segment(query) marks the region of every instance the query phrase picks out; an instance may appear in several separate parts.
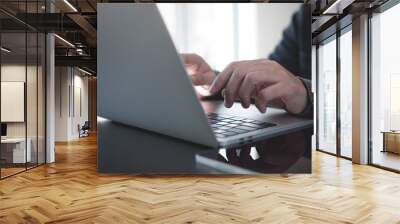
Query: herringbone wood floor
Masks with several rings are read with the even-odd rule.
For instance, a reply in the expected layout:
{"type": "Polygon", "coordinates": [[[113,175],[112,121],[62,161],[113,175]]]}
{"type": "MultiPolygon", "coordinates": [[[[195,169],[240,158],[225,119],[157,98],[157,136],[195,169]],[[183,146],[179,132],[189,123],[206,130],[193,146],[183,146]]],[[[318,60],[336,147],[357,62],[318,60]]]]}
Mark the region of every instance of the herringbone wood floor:
{"type": "Polygon", "coordinates": [[[313,153],[313,175],[215,176],[142,176],[120,175],[101,175],[96,172],[96,139],[93,137],[66,144],[57,144],[57,163],[40,167],[7,179],[0,181],[0,223],[174,223],[400,223],[400,175],[375,168],[366,166],[353,165],[348,161],[318,152],[313,153]]]}

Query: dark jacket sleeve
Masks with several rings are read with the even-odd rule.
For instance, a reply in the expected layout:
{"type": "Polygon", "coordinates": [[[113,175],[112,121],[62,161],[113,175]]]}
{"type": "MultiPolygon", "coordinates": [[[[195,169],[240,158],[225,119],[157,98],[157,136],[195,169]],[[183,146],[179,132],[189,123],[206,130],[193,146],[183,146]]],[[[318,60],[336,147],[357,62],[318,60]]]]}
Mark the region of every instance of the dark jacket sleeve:
{"type": "Polygon", "coordinates": [[[292,17],[290,25],[284,30],[282,39],[269,57],[269,59],[276,61],[293,74],[299,77],[299,78],[303,83],[308,92],[308,104],[304,111],[297,115],[312,117],[313,115],[313,95],[311,89],[311,17],[311,10],[309,4],[303,4],[299,10],[292,17]]]}

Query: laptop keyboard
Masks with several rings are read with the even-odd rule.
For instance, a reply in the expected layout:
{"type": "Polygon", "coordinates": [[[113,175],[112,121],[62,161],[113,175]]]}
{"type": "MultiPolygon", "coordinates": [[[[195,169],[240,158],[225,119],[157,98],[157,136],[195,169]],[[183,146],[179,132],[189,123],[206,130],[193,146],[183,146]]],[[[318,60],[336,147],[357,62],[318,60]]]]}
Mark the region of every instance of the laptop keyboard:
{"type": "Polygon", "coordinates": [[[226,115],[221,115],[214,113],[207,114],[210,125],[214,132],[216,136],[221,138],[228,137],[249,132],[255,131],[255,130],[267,128],[275,126],[275,124],[271,123],[244,118],[234,116],[226,115]]]}

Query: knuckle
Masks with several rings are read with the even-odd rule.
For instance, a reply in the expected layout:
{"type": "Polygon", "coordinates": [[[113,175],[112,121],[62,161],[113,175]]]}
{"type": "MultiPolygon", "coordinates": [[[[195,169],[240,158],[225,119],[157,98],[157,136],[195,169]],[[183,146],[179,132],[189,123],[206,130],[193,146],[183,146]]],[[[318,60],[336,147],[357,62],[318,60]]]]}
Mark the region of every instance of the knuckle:
{"type": "Polygon", "coordinates": [[[275,66],[279,65],[278,62],[277,62],[274,60],[269,60],[269,62],[270,64],[275,66]]]}
{"type": "Polygon", "coordinates": [[[227,66],[230,67],[236,67],[238,63],[239,62],[234,61],[236,62],[232,62],[227,66]]]}
{"type": "Polygon", "coordinates": [[[262,58],[261,63],[267,64],[270,63],[271,60],[269,59],[263,59],[262,58]]]}
{"type": "Polygon", "coordinates": [[[258,84],[258,78],[256,73],[250,73],[247,78],[250,85],[254,86],[258,84]]]}
{"type": "Polygon", "coordinates": [[[229,87],[226,87],[224,92],[225,96],[225,97],[229,98],[232,97],[233,93],[232,89],[228,86],[229,87]]]}
{"type": "Polygon", "coordinates": [[[244,100],[247,100],[247,93],[246,89],[241,88],[239,91],[239,97],[244,100]]]}
{"type": "Polygon", "coordinates": [[[242,68],[238,68],[234,71],[234,75],[238,78],[240,78],[240,79],[244,77],[245,74],[242,68]]]}

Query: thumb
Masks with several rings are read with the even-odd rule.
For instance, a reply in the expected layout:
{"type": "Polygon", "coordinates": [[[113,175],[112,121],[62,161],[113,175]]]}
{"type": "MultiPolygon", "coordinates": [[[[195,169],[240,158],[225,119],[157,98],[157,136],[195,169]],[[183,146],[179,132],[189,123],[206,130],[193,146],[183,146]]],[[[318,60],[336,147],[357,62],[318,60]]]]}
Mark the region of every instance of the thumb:
{"type": "Polygon", "coordinates": [[[189,72],[191,80],[193,85],[196,86],[207,85],[205,84],[204,75],[202,74],[190,74],[189,72]]]}
{"type": "Polygon", "coordinates": [[[198,65],[194,64],[185,64],[185,67],[186,71],[189,75],[193,75],[196,74],[196,73],[198,69],[198,65]]]}

